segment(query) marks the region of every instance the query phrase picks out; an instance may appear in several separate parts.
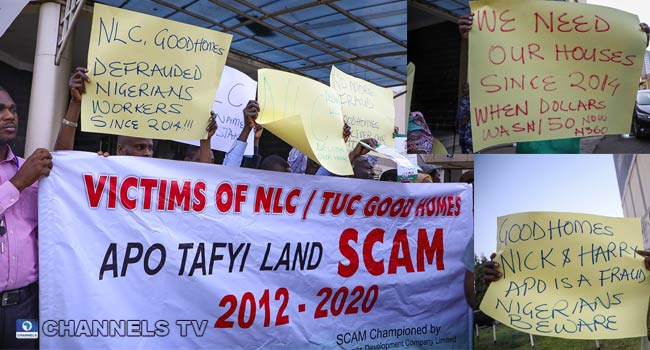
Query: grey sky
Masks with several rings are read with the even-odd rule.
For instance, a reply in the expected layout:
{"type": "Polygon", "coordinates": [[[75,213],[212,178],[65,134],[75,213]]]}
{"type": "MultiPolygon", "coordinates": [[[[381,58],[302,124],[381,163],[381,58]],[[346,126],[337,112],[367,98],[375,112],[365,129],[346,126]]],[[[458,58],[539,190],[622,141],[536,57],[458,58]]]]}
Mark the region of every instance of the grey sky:
{"type": "Polygon", "coordinates": [[[618,9],[635,14],[639,17],[641,22],[644,22],[650,24],[650,1],[644,0],[587,0],[587,3],[590,4],[606,6],[618,9]]]}

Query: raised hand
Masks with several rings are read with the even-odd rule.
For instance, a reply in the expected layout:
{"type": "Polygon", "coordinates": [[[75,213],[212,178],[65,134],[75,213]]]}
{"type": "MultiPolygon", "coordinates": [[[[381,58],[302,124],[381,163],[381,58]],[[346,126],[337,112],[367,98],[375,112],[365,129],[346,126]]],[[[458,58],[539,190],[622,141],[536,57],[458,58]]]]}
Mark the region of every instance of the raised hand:
{"type": "Polygon", "coordinates": [[[484,271],[485,275],[484,277],[486,284],[490,285],[489,284],[498,280],[502,277],[502,273],[498,270],[499,264],[493,260],[496,256],[496,253],[492,253],[490,257],[490,261],[486,262],[484,265],[484,271]]]}
{"type": "Polygon", "coordinates": [[[77,67],[72,75],[69,80],[69,87],[73,102],[80,103],[82,98],[82,95],[86,92],[85,83],[90,82],[89,77],[85,74],[89,71],[83,67],[77,67]]]}
{"type": "Polygon", "coordinates": [[[474,14],[470,13],[471,14],[461,16],[459,19],[458,26],[459,26],[459,30],[463,38],[467,39],[470,31],[472,27],[474,14]]]}
{"type": "Polygon", "coordinates": [[[249,101],[243,111],[243,113],[245,120],[245,127],[247,127],[251,130],[255,128],[256,122],[257,117],[260,111],[259,103],[255,100],[249,100],[249,101]]]}
{"type": "Polygon", "coordinates": [[[216,133],[218,127],[216,121],[216,115],[211,110],[210,115],[210,116],[208,120],[208,126],[206,127],[207,135],[207,140],[210,140],[212,136],[216,133]]]}

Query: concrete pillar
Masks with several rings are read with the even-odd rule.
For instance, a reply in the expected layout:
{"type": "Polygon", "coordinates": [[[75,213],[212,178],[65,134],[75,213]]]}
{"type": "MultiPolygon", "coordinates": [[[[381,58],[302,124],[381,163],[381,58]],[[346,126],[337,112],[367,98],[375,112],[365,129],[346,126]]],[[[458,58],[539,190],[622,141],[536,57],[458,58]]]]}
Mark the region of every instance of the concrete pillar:
{"type": "Polygon", "coordinates": [[[59,67],[54,64],[58,39],[59,21],[62,6],[56,3],[48,2],[40,6],[38,29],[30,101],[30,108],[28,117],[25,150],[25,156],[29,156],[35,149],[40,147],[52,149],[60,125],[60,121],[67,108],[68,96],[67,82],[70,74],[71,56],[71,43],[62,58],[59,67]]]}

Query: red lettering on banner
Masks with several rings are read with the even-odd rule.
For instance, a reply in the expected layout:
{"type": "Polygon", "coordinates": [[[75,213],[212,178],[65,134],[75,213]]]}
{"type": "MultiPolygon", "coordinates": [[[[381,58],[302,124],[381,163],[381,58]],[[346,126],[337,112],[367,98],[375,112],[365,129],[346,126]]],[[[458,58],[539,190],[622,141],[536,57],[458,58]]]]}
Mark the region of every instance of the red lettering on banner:
{"type": "Polygon", "coordinates": [[[351,216],[356,212],[356,204],[361,201],[362,197],[360,194],[354,195],[347,193],[344,194],[330,191],[324,191],[322,196],[323,200],[323,203],[321,207],[320,214],[323,215],[329,210],[332,215],[337,216],[344,212],[346,215],[351,216]]]}
{"type": "Polygon", "coordinates": [[[435,228],[434,236],[429,244],[427,231],[424,229],[419,229],[418,232],[417,257],[417,272],[425,272],[425,256],[427,264],[431,265],[435,255],[436,261],[436,266],[437,270],[444,270],[444,253],[443,228],[435,228]]]}
{"type": "Polygon", "coordinates": [[[163,211],[165,210],[165,206],[167,191],[167,181],[162,181],[160,184],[158,192],[158,203],[157,210],[159,211],[163,211]]]}
{"type": "Polygon", "coordinates": [[[367,202],[363,212],[365,216],[371,217],[372,216],[382,217],[388,215],[390,217],[408,217],[414,202],[414,199],[410,198],[407,200],[403,198],[394,199],[390,197],[382,198],[378,196],[373,196],[367,202]]]}
{"type": "Polygon", "coordinates": [[[263,209],[265,213],[271,212],[271,204],[273,197],[273,186],[267,192],[263,186],[259,186],[256,193],[255,208],[255,212],[258,213],[263,209]]]}
{"type": "Polygon", "coordinates": [[[246,193],[248,189],[248,185],[244,184],[237,184],[233,190],[233,185],[228,182],[222,182],[217,188],[215,196],[215,201],[217,209],[220,213],[228,213],[234,207],[234,213],[241,213],[241,207],[243,203],[245,203],[247,198],[246,193]]]}
{"type": "Polygon", "coordinates": [[[167,203],[167,211],[173,211],[176,206],[182,206],[184,211],[189,211],[190,207],[190,192],[191,182],[188,180],[183,181],[182,190],[180,187],[178,180],[172,180],[168,198],[167,203]]]}
{"type": "Polygon", "coordinates": [[[157,187],[158,183],[158,179],[152,178],[140,178],[140,185],[144,191],[144,200],[142,208],[143,210],[147,211],[151,210],[152,206],[152,193],[153,189],[157,187]]]}
{"type": "Polygon", "coordinates": [[[206,185],[204,182],[200,181],[194,185],[193,190],[193,196],[195,199],[192,205],[192,210],[195,212],[200,212],[204,210],[206,203],[206,194],[205,196],[206,185]]]}
{"type": "MultiPolygon", "coordinates": [[[[122,179],[115,175],[99,175],[96,180],[95,175],[87,173],[83,175],[84,187],[86,191],[89,208],[98,209],[104,197],[106,209],[116,209],[118,202],[124,210],[134,210],[138,208],[144,211],[153,210],[154,190],[158,192],[156,210],[161,211],[173,211],[179,209],[186,212],[193,211],[202,211],[207,203],[205,194],[206,184],[200,180],[193,184],[189,179],[181,181],[173,179],[141,178],[134,176],[128,176],[122,179]]],[[[240,191],[242,185],[238,185],[240,191]]]]}
{"type": "Polygon", "coordinates": [[[375,260],[372,253],[374,245],[377,243],[382,243],[384,239],[384,229],[376,228],[369,232],[364,241],[363,246],[363,256],[364,264],[367,270],[371,275],[378,276],[384,273],[384,268],[383,259],[379,260],[375,260]]]}
{"type": "Polygon", "coordinates": [[[85,186],[90,208],[94,209],[98,208],[102,193],[107,179],[107,175],[100,175],[96,185],[92,174],[84,174],[83,177],[85,186]]]}
{"type": "Polygon", "coordinates": [[[359,263],[359,257],[355,249],[350,246],[349,242],[352,241],[356,243],[358,238],[358,233],[355,229],[351,228],[346,228],[342,233],[340,237],[339,244],[339,250],[344,257],[349,260],[349,264],[345,265],[340,262],[338,264],[338,274],[343,277],[347,278],[352,276],[356,271],[358,267],[359,263]]]}
{"type": "Polygon", "coordinates": [[[125,209],[130,210],[134,210],[136,207],[136,200],[129,197],[129,190],[133,188],[137,187],[138,182],[137,178],[133,176],[129,176],[123,180],[120,186],[120,193],[119,191],[120,202],[125,209]]]}
{"type": "Polygon", "coordinates": [[[108,209],[116,209],[117,193],[117,186],[118,180],[117,176],[113,175],[109,177],[109,188],[108,209]]]}
{"type": "MultiPolygon", "coordinates": [[[[412,258],[411,249],[406,229],[398,229],[391,243],[392,247],[388,261],[388,269],[387,274],[396,274],[399,267],[403,267],[406,273],[425,272],[426,266],[433,265],[435,257],[436,270],[444,270],[444,251],[443,228],[436,228],[430,242],[426,228],[419,228],[418,233],[415,263],[418,269],[414,270],[414,262],[412,258]]],[[[360,259],[356,249],[349,242],[358,243],[358,231],[350,227],[342,232],[339,242],[339,249],[343,257],[348,260],[347,264],[340,261],[338,265],[338,275],[347,278],[351,277],[358,271],[360,259]]],[[[379,276],[386,273],[384,259],[380,259],[373,254],[374,247],[385,242],[384,236],[385,232],[382,228],[375,228],[368,233],[363,242],[362,247],[363,262],[368,273],[374,276],[379,276]]]]}
{"type": "Polygon", "coordinates": [[[301,189],[295,188],[289,191],[284,198],[282,197],[283,189],[282,187],[270,186],[266,188],[263,186],[258,186],[256,193],[254,211],[256,213],[264,212],[263,213],[281,214],[286,213],[291,215],[295,213],[297,208],[294,200],[300,199],[301,189]]]}
{"type": "Polygon", "coordinates": [[[434,197],[421,199],[415,210],[415,216],[459,216],[461,209],[461,198],[458,196],[447,196],[443,197],[434,197]]]}
{"type": "MultiPolygon", "coordinates": [[[[408,239],[406,229],[399,229],[396,234],[394,238],[388,268],[388,274],[396,274],[398,267],[402,267],[406,268],[406,272],[410,273],[414,271],[413,265],[409,249],[408,239]],[[401,258],[400,255],[400,250],[401,252],[401,258]]],[[[420,243],[418,239],[418,252],[420,243]]]]}
{"type": "Polygon", "coordinates": [[[221,213],[227,213],[232,206],[233,200],[233,191],[232,186],[229,182],[224,182],[218,186],[215,197],[215,201],[217,209],[221,213]]]}

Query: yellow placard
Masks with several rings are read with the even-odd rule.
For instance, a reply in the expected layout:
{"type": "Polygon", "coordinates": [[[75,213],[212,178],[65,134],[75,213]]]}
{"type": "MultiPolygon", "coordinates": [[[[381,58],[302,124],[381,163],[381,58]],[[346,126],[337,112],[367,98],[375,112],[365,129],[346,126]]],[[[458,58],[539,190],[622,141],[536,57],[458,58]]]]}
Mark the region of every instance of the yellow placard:
{"type": "Polygon", "coordinates": [[[434,139],[432,153],[433,154],[441,154],[448,155],[449,153],[445,146],[442,143],[439,139],[435,138],[434,139]]]}
{"type": "Polygon", "coordinates": [[[495,260],[503,277],[490,285],[480,307],[483,312],[506,325],[523,332],[546,336],[581,339],[608,339],[646,336],[646,317],[650,292],[649,271],[645,269],[643,258],[636,254],[634,250],[643,248],[639,218],[618,218],[574,213],[530,212],[499,217],[497,221],[498,254],[495,260]]]}
{"type": "Polygon", "coordinates": [[[602,6],[549,1],[469,1],[474,16],[472,29],[469,36],[469,68],[473,144],[475,151],[501,143],[593,136],[629,133],[647,36],[640,29],[638,16],[602,6]]]}
{"type": "Polygon", "coordinates": [[[394,147],[394,139],[395,109],[393,101],[393,93],[391,89],[378,86],[366,81],[344,73],[333,66],[330,73],[330,85],[339,94],[344,121],[350,125],[352,133],[348,141],[348,147],[352,150],[361,139],[373,138],[382,144],[394,147]]]}
{"type": "Polygon", "coordinates": [[[259,69],[258,74],[258,98],[261,110],[256,122],[263,124],[265,128],[283,140],[323,166],[329,171],[338,175],[352,175],[352,171],[346,146],[343,140],[343,117],[341,111],[341,104],[339,96],[331,87],[311,79],[294,74],[270,69],[259,69]]]}
{"type": "Polygon", "coordinates": [[[200,139],[206,136],[206,127],[216,91],[228,54],[232,36],[203,28],[96,3],[94,10],[88,57],[89,76],[91,81],[82,100],[82,131],[162,139],[200,139]]]}

